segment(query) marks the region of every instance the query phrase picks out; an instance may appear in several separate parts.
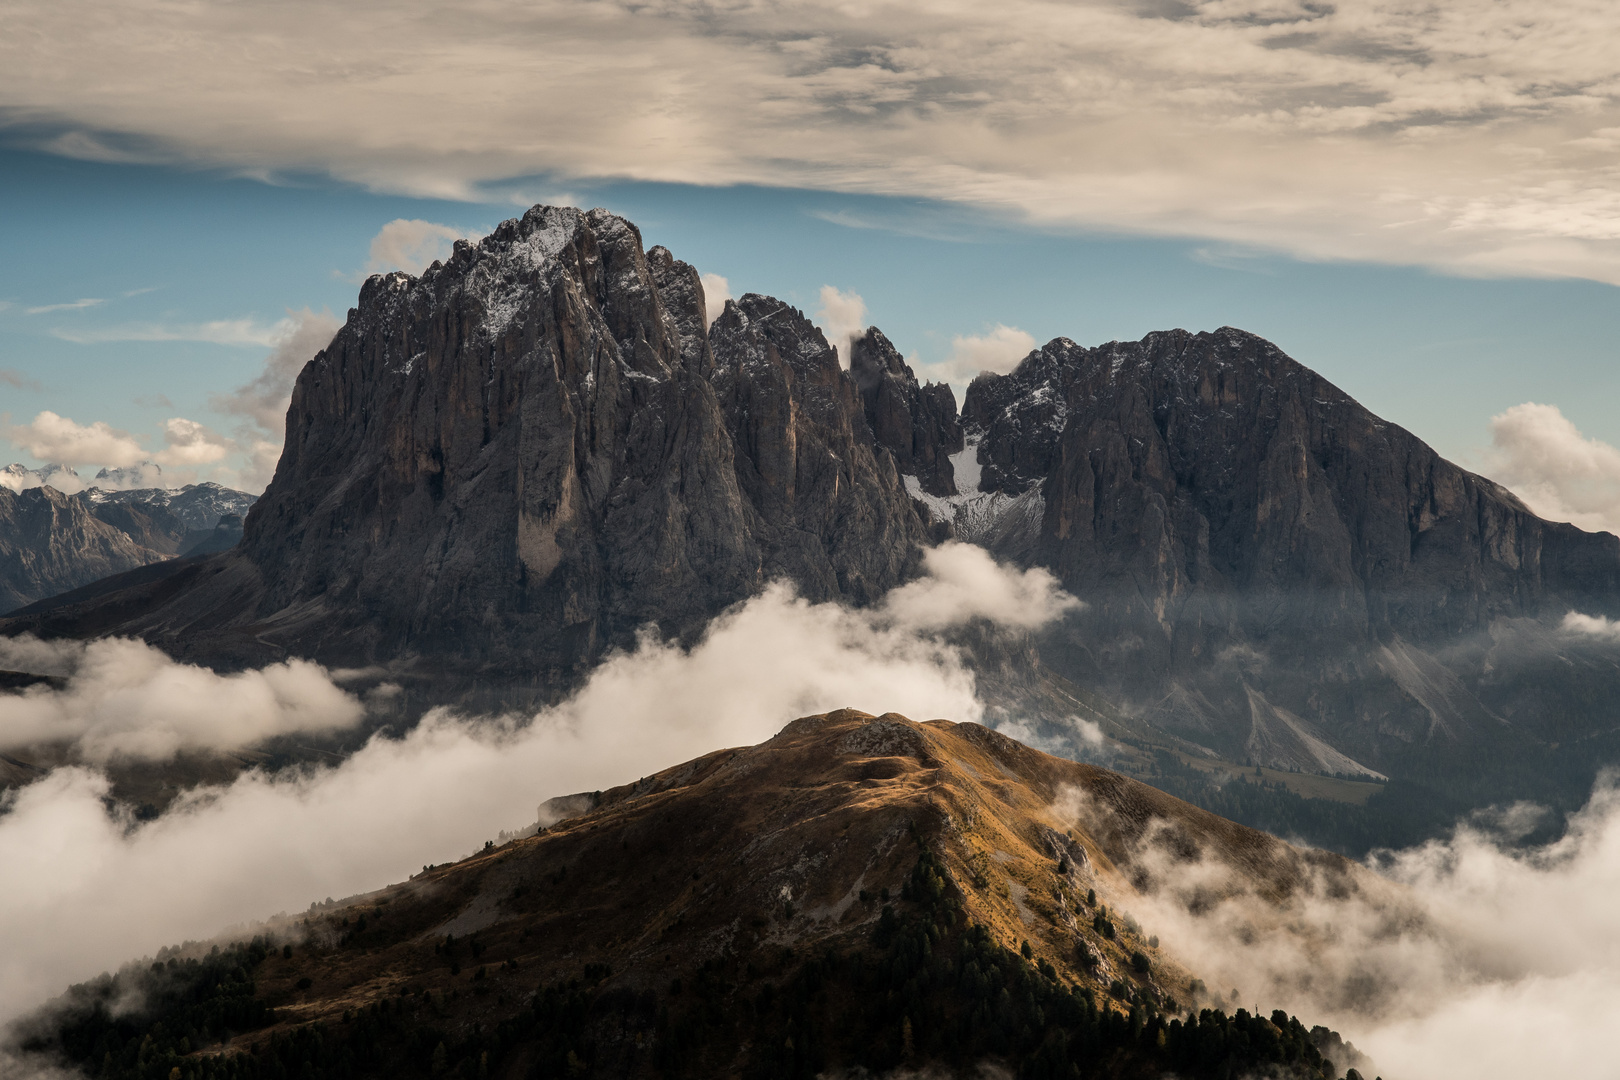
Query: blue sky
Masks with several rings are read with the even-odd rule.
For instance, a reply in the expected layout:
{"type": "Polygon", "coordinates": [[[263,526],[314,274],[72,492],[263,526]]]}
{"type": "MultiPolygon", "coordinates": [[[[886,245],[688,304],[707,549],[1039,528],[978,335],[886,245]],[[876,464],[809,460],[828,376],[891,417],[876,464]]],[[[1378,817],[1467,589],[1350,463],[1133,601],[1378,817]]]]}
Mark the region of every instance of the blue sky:
{"type": "MultiPolygon", "coordinates": [[[[1008,214],[929,200],[749,186],[563,182],[542,177],[511,185],[529,193],[615,209],[703,272],[724,275],[733,292],[768,291],[815,313],[821,287],[831,285],[864,298],[869,321],[883,328],[924,373],[951,356],[953,337],[983,335],[997,324],[1019,328],[1041,343],[1062,334],[1088,345],[1172,327],[1200,330],[1232,324],[1268,337],[1378,412],[1419,434],[1448,456],[1480,467],[1490,417],[1527,400],[1555,405],[1587,435],[1618,443],[1620,291],[1582,279],[1482,278],[1367,261],[1310,261],[1209,240],[1135,237],[1064,225],[1032,225],[1008,214]]],[[[344,317],[378,229],[395,218],[423,219],[478,233],[523,209],[519,202],[407,198],[316,175],[263,181],[212,169],[91,162],[13,149],[1,154],[0,367],[21,377],[0,385],[0,409],[17,425],[48,409],[81,424],[102,421],[158,447],[160,422],[181,415],[222,430],[231,423],[208,403],[255,377],[270,349],[263,341],[289,313],[308,308],[344,317]],[[153,332],[240,340],[148,340],[153,332]]],[[[33,466],[41,463],[14,445],[11,456],[33,466]]]]}

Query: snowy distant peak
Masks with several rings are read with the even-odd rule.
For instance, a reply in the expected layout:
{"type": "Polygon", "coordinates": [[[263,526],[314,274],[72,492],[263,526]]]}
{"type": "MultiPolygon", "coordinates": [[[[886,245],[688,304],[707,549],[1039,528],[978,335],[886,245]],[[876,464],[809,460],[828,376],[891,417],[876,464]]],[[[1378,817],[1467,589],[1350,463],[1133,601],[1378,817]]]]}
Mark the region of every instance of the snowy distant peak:
{"type": "Polygon", "coordinates": [[[143,462],[135,466],[109,469],[104,467],[96,473],[94,487],[117,490],[148,489],[164,487],[161,467],[154,462],[143,462]]]}
{"type": "Polygon", "coordinates": [[[0,486],[17,493],[33,488],[50,486],[66,494],[73,494],[83,490],[85,485],[83,479],[69,466],[57,463],[45,464],[35,471],[17,462],[0,469],[0,486]]]}
{"type": "Polygon", "coordinates": [[[160,507],[174,516],[189,531],[212,531],[226,515],[244,516],[259,497],[211,482],[203,482],[174,489],[154,488],[123,490],[88,489],[79,496],[91,506],[128,506],[138,508],[160,507]]]}

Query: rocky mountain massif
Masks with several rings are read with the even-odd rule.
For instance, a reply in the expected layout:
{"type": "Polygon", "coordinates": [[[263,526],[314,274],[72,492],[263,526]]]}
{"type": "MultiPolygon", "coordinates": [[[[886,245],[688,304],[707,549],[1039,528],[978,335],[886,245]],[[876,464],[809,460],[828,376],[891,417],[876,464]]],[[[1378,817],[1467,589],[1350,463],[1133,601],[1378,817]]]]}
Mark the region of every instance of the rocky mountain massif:
{"type": "Polygon", "coordinates": [[[1198,335],[1175,331],[1087,350],[1061,338],[1033,354],[1008,376],[983,376],[970,387],[962,421],[980,466],[981,489],[1024,507],[985,542],[1010,557],[1051,568],[1089,606],[1041,646],[1044,661],[1159,725],[1239,760],[1351,774],[1396,769],[1412,749],[1577,739],[1612,725],[1620,656],[1609,644],[1564,629],[1568,612],[1620,616],[1620,539],[1539,519],[1506,489],[1445,461],[1409,432],[1380,420],[1319,376],[1252,334],[1226,329],[1198,335]]]}
{"type": "Polygon", "coordinates": [[[139,634],[181,658],[234,667],[299,654],[343,666],[382,665],[452,697],[480,687],[508,702],[554,695],[646,622],[683,637],[775,576],[791,578],[808,598],[867,603],[917,571],[922,545],[954,533],[1020,566],[1048,566],[1087,606],[989,673],[998,704],[1062,737],[1078,689],[1127,726],[1188,752],[1317,773],[1496,776],[1538,768],[1570,791],[1585,790],[1597,760],[1620,755],[1620,657],[1609,642],[1564,628],[1567,613],[1620,616],[1620,539],[1538,519],[1504,489],[1453,465],[1259,338],[1236,330],[1162,333],[1088,349],[1058,338],[1006,375],[975,380],[958,415],[949,387],[924,386],[876,328],[854,343],[849,370],[804,316],[780,301],[752,294],[710,313],[695,271],[608,212],[538,207],[423,273],[372,277],[342,330],[298,377],[280,467],[235,548],[207,559],[138,571],[38,605],[0,624],[0,632],[139,634]]]}
{"type": "Polygon", "coordinates": [[[1047,756],[979,726],[846,711],[800,719],[760,746],[719,751],[616,789],[575,798],[582,812],[520,839],[363,897],[318,906],[231,950],[180,950],[77,988],[20,1031],[30,1051],[91,1067],[108,1080],[174,1074],[195,1079],[276,1077],[813,1077],[902,1068],[966,1076],[999,1066],[1029,1077],[1341,1077],[1357,1061],[1336,1035],[1276,1011],[1263,1018],[1212,992],[1129,914],[1134,901],[1178,886],[1153,876],[1163,856],[1206,865],[1187,902],[1212,906],[1210,868],[1229,868],[1276,909],[1357,893],[1370,873],[1335,856],[1298,851],[1105,770],[1047,756]]]}
{"type": "Polygon", "coordinates": [[[544,688],[560,684],[649,621],[668,634],[694,633],[722,609],[786,575],[811,599],[873,600],[914,573],[926,535],[889,454],[874,444],[858,390],[821,334],[800,313],[770,298],[746,295],[710,322],[697,272],[658,247],[647,253],[634,226],[606,212],[539,207],[414,278],[400,274],[371,278],[342,331],[300,374],[292,397],[284,455],[237,548],[132,595],[57,607],[27,624],[48,633],[87,627],[141,635],[184,658],[252,664],[293,652],[351,665],[417,658],[427,669],[544,688]]]}
{"type": "Polygon", "coordinates": [[[123,572],[173,558],[224,550],[240,538],[242,519],[256,497],[209,482],[173,489],[110,490],[92,487],[68,495],[48,484],[53,477],[73,474],[63,467],[48,467],[37,474],[13,464],[4,471],[7,478],[20,483],[44,480],[16,490],[0,483],[0,614],[123,572]]]}

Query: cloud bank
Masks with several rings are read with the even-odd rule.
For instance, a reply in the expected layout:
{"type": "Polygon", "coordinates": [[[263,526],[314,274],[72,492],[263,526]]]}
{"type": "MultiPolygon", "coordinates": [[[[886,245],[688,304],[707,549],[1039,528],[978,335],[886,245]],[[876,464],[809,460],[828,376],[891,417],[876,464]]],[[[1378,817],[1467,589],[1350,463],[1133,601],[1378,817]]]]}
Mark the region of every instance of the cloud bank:
{"type": "Polygon", "coordinates": [[[256,2],[194,8],[141,0],[91,0],[67,7],[36,0],[11,5],[0,51],[0,99],[16,140],[62,155],[98,160],[203,163],[259,174],[317,169],[382,190],[463,198],[519,177],[606,177],[713,185],[745,183],[931,197],[1007,211],[1037,223],[1207,238],[1319,258],[1375,259],[1473,273],[1572,274],[1620,282],[1620,208],[1614,153],[1620,142],[1620,8],[1591,0],[1341,0],[1189,0],[1178,2],[1019,0],[989,6],[904,0],[877,5],[830,5],[791,0],[697,4],[503,0],[453,11],[421,0],[405,0],[382,22],[364,3],[256,2]]]}
{"type": "Polygon", "coordinates": [[[46,743],[71,743],[82,761],[97,763],[119,760],[166,761],[185,750],[234,750],[293,732],[323,733],[354,725],[364,714],[362,703],[336,686],[323,667],[296,659],[262,669],[220,676],[205,668],[175,663],[146,643],[129,639],[101,639],[90,642],[45,642],[25,637],[0,640],[0,669],[48,673],[67,677],[66,687],[60,690],[41,684],[0,700],[0,750],[14,751],[46,743]]]}
{"type": "MultiPolygon", "coordinates": [[[[95,768],[64,768],[7,795],[0,818],[0,865],[7,867],[7,887],[0,891],[0,1020],[11,1018],[78,980],[170,943],[212,935],[242,921],[402,880],[424,863],[460,857],[504,829],[532,822],[536,804],[549,797],[626,782],[719,747],[757,743],[797,716],[844,706],[969,721],[982,716],[972,678],[955,649],[934,634],[954,622],[1014,614],[1020,625],[1069,605],[1046,576],[998,568],[983,551],[951,547],[930,557],[926,576],[874,611],[808,603],[780,584],[715,620],[690,650],[649,636],[602,664],[573,698],[532,718],[468,718],[437,710],[402,739],[376,738],[338,766],[272,776],[251,771],[227,786],[193,790],[156,820],[140,823],[107,811],[108,780],[95,768]]],[[[0,699],[0,730],[57,728],[90,749],[159,754],[176,745],[222,745],[264,730],[321,717],[337,722],[359,707],[314,666],[293,664],[228,677],[173,664],[135,642],[98,642],[81,650],[23,640],[8,664],[71,675],[66,689],[0,699]]]]}
{"type": "MultiPolygon", "coordinates": [[[[1135,917],[1223,998],[1235,988],[1239,1007],[1281,1008],[1343,1032],[1387,1076],[1447,1080],[1541,1076],[1596,1080],[1613,1075],[1611,1026],[1602,1019],[1620,1010],[1620,911],[1611,901],[1620,883],[1620,788],[1606,775],[1585,808],[1570,816],[1565,837],[1545,847],[1522,849],[1514,842],[1541,811],[1522,804],[1479,815],[1446,838],[1398,853],[1377,853],[1369,860],[1378,872],[1351,866],[1341,876],[1324,864],[1306,870],[1315,888],[1297,890],[1279,906],[1260,896],[1252,868],[1182,860],[1169,849],[1143,848],[1141,863],[1162,887],[1148,896],[1130,891],[1104,898],[1135,917]]],[[[1090,822],[1099,811],[1076,791],[1054,808],[1071,820],[1090,822]]]]}

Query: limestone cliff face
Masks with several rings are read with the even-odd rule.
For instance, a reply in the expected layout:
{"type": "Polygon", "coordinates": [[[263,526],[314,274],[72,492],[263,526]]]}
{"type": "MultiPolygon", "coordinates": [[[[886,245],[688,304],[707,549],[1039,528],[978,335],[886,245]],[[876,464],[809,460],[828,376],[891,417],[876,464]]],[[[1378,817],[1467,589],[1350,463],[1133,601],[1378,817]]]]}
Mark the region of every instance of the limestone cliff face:
{"type": "Polygon", "coordinates": [[[915,476],[922,491],[935,496],[951,496],[958,493],[950,457],[965,447],[954,394],[948,384],[920,384],[900,353],[875,326],[853,343],[850,372],[859,388],[865,417],[877,444],[890,451],[901,474],[915,476]]]}
{"type": "Polygon", "coordinates": [[[1383,421],[1263,339],[1232,329],[1194,335],[1180,330],[1086,350],[1059,338],[1007,376],[981,377],[970,389],[964,418],[978,449],[984,490],[1012,494],[1038,487],[1044,506],[1032,561],[1052,568],[1090,607],[1042,655],[1141,703],[1173,726],[1214,734],[1228,751],[1288,763],[1344,766],[1313,743],[1320,738],[1377,759],[1381,743],[1464,735],[1470,727],[1500,725],[1513,702],[1490,683],[1490,662],[1458,651],[1484,648],[1503,620],[1555,621],[1572,607],[1613,612],[1620,601],[1620,539],[1541,520],[1505,490],[1444,460],[1410,433],[1383,421]]]}
{"type": "Polygon", "coordinates": [[[757,515],[756,529],[770,576],[790,576],[811,599],[845,598],[862,603],[876,599],[915,570],[924,538],[921,523],[911,507],[891,453],[873,441],[855,381],[841,369],[835,352],[802,313],[773,298],[750,294],[728,305],[711,330],[716,362],[713,384],[734,440],[737,483],[757,515]]]}
{"type": "MultiPolygon", "coordinates": [[[[372,277],[333,342],[300,373],[289,408],[285,448],[273,481],[248,518],[240,547],[143,594],[119,598],[121,631],[146,635],[180,655],[225,663],[255,663],[284,651],[344,664],[416,659],[429,668],[555,686],[649,622],[666,634],[693,633],[720,611],[784,575],[815,599],[871,600],[904,579],[917,565],[923,529],[889,455],[871,444],[853,383],[815,327],[777,301],[749,296],[720,318],[711,344],[705,298],[696,272],[660,247],[646,253],[634,225],[604,211],[538,207],[424,272],[372,277]]],[[[46,616],[40,630],[73,633],[79,625],[106,626],[107,601],[46,616]]]]}
{"type": "Polygon", "coordinates": [[[286,448],[271,486],[248,520],[241,552],[263,575],[262,619],[314,604],[320,612],[288,645],[326,653],[340,634],[377,658],[419,652],[503,665],[565,665],[595,657],[613,636],[650,619],[670,631],[688,629],[759,584],[762,568],[732,467],[730,441],[704,371],[710,357],[691,319],[703,296],[688,267],[646,256],[634,226],[607,213],[539,207],[414,279],[402,274],[371,278],[344,328],[299,377],[289,413],[286,448]],[[653,265],[669,280],[687,279],[690,288],[663,303],[653,265]]]}
{"type": "Polygon", "coordinates": [[[15,493],[0,486],[0,613],[11,611],[40,599],[88,584],[95,580],[164,560],[168,554],[141,545],[127,533],[95,517],[82,501],[44,485],[15,493]]]}

